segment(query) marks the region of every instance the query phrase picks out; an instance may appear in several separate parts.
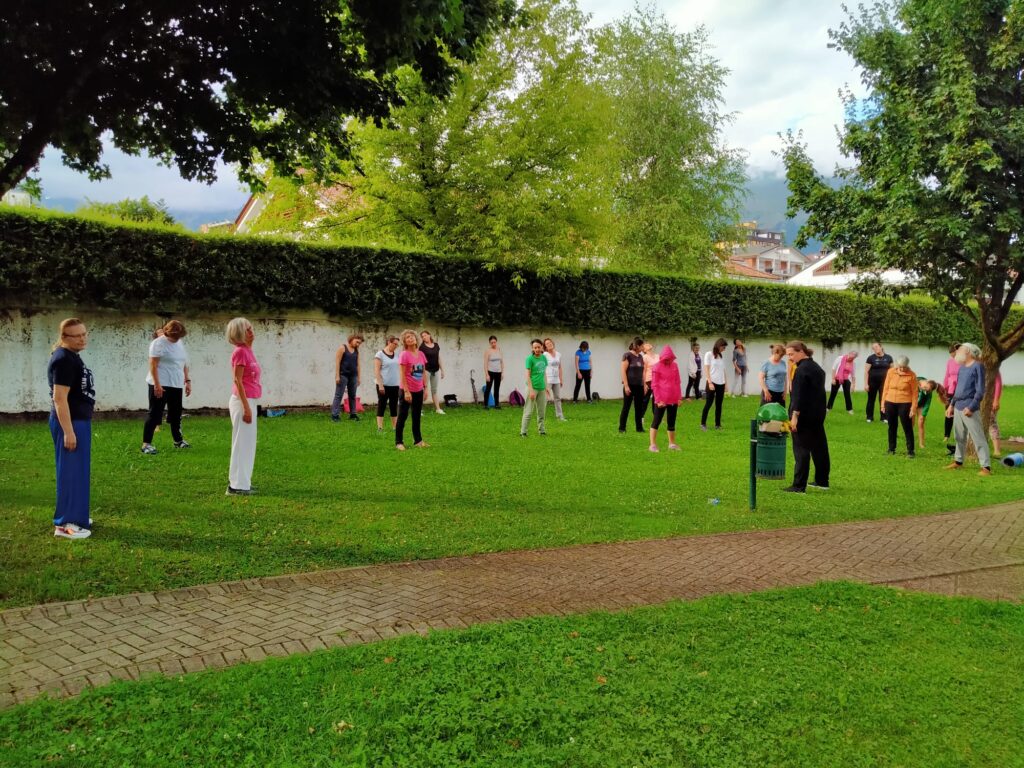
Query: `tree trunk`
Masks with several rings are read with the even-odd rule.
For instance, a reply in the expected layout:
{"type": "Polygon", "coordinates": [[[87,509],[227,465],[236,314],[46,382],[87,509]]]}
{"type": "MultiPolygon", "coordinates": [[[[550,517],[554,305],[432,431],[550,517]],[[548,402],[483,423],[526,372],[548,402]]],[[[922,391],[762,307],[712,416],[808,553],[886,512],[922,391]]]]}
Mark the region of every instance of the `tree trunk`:
{"type": "Polygon", "coordinates": [[[20,139],[15,150],[0,169],[0,197],[19,185],[38,163],[41,156],[50,138],[50,130],[42,121],[31,127],[20,139]]]}
{"type": "MultiPolygon", "coordinates": [[[[984,367],[985,389],[980,411],[983,429],[987,441],[992,418],[992,409],[996,379],[999,373],[1002,362],[996,349],[986,342],[982,349],[982,354],[979,361],[984,367]]],[[[972,457],[976,455],[972,445],[970,449],[972,457]]]]}

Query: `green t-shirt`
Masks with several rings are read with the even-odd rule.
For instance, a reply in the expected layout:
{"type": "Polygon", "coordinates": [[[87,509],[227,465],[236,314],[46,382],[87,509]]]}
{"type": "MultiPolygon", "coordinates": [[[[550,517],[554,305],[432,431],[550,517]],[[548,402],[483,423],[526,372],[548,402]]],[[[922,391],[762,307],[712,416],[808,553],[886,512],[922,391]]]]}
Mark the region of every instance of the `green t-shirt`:
{"type": "Polygon", "coordinates": [[[543,354],[539,356],[535,356],[532,354],[526,358],[525,365],[526,370],[530,372],[531,386],[536,391],[541,391],[546,389],[545,373],[547,366],[547,360],[543,354]]]}
{"type": "MultiPolygon", "coordinates": [[[[919,412],[922,416],[927,416],[929,411],[933,392],[924,392],[919,389],[918,392],[918,400],[917,404],[919,412]]],[[[918,382],[925,381],[925,377],[917,377],[918,382]]]]}

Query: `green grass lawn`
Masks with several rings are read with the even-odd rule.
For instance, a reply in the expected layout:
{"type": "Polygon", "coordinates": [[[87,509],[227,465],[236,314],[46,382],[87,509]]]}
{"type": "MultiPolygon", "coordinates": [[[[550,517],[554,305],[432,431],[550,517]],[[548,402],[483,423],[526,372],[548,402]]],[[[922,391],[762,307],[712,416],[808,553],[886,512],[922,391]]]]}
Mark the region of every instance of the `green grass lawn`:
{"type": "Polygon", "coordinates": [[[0,713],[0,764],[91,766],[454,766],[772,766],[1010,767],[1024,763],[1024,607],[906,593],[888,589],[840,583],[644,608],[623,613],[523,620],[278,659],[181,677],[109,685],[68,701],[40,700],[0,713]]]}
{"type": "MultiPolygon", "coordinates": [[[[255,480],[261,495],[249,498],[225,497],[230,431],[227,417],[192,417],[185,420],[185,434],[195,447],[185,452],[172,450],[166,426],[157,436],[158,456],[140,454],[141,420],[103,420],[93,424],[93,538],[78,542],[53,539],[51,526],[54,489],[52,442],[44,422],[0,426],[0,606],[5,607],[333,567],[480,552],[798,525],[938,512],[1020,499],[1024,470],[997,468],[992,478],[944,471],[941,410],[931,412],[929,445],[916,460],[886,456],[885,426],[839,411],[830,416],[829,435],[833,461],[832,492],[782,494],[783,481],[761,481],[758,510],[749,512],[747,501],[749,426],[756,399],[727,399],[723,432],[699,432],[700,404],[692,403],[681,408],[679,431],[682,452],[648,453],[646,435],[617,433],[618,403],[566,405],[567,424],[548,420],[549,437],[518,437],[519,409],[486,412],[470,406],[424,417],[424,434],[433,447],[398,453],[390,431],[378,437],[371,414],[358,423],[331,423],[325,415],[294,415],[261,421],[255,480]]],[[[1024,388],[1007,388],[1001,414],[1004,435],[1024,432],[1024,388]]]]}

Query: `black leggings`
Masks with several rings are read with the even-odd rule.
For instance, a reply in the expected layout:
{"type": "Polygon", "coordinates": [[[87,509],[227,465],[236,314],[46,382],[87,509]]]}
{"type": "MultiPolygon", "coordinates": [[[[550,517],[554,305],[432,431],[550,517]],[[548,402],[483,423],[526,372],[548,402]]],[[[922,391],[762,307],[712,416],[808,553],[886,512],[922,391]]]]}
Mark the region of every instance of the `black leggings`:
{"type": "Polygon", "coordinates": [[[630,391],[628,396],[623,388],[623,403],[619,423],[619,431],[623,433],[626,429],[626,425],[629,412],[631,405],[634,409],[635,429],[639,432],[643,432],[643,411],[645,403],[644,383],[640,382],[628,382],[630,391]]]}
{"type": "Polygon", "coordinates": [[[411,392],[411,403],[403,397],[400,403],[399,414],[395,429],[395,439],[396,445],[404,445],[404,428],[411,409],[412,415],[412,431],[414,443],[422,443],[422,438],[420,426],[422,409],[424,397],[424,390],[416,392],[411,392]]]}
{"type": "Polygon", "coordinates": [[[701,396],[700,387],[700,373],[695,377],[689,377],[684,397],[689,398],[691,390],[692,389],[694,396],[699,398],[701,396]]]}
{"type": "Polygon", "coordinates": [[[670,404],[663,407],[658,407],[656,403],[653,410],[654,417],[651,425],[651,429],[656,430],[659,428],[662,421],[662,417],[667,413],[667,428],[668,432],[674,432],[678,406],[677,404],[670,404]]]}
{"type": "Polygon", "coordinates": [[[701,421],[701,426],[706,426],[708,414],[714,402],[715,407],[715,426],[720,428],[721,422],[722,406],[724,398],[725,388],[724,384],[716,385],[714,390],[706,389],[706,402],[703,411],[701,421]]]}
{"type": "Polygon", "coordinates": [[[874,419],[875,398],[878,398],[880,408],[882,404],[881,395],[885,380],[884,373],[881,377],[875,376],[869,376],[868,381],[868,393],[866,409],[866,417],[869,421],[874,419]]]}
{"type": "Polygon", "coordinates": [[[143,443],[151,443],[156,429],[160,425],[166,405],[167,412],[167,420],[171,428],[173,440],[178,443],[182,441],[181,423],[183,406],[183,388],[163,387],[163,397],[159,398],[155,397],[155,389],[153,385],[148,385],[149,413],[144,426],[143,443]]]}
{"type": "Polygon", "coordinates": [[[778,392],[768,389],[770,398],[765,399],[762,392],[761,405],[769,403],[777,403],[785,407],[785,392],[778,392]]]}
{"type": "Polygon", "coordinates": [[[843,392],[847,411],[852,411],[853,407],[851,393],[851,383],[849,379],[840,383],[833,383],[831,387],[831,391],[827,406],[828,411],[832,409],[835,400],[838,392],[841,386],[843,392]]]}
{"type": "Polygon", "coordinates": [[[954,417],[950,417],[946,416],[944,422],[944,438],[948,443],[953,433],[954,417]]]}
{"type": "Polygon", "coordinates": [[[586,398],[588,402],[591,401],[591,370],[579,370],[579,376],[576,380],[573,397],[573,402],[578,402],[581,385],[585,385],[586,398]]]}
{"type": "Polygon", "coordinates": [[[495,406],[500,406],[500,389],[502,378],[502,372],[488,372],[490,378],[485,384],[483,391],[483,403],[486,408],[491,394],[493,392],[495,406]]]}
{"type": "Polygon", "coordinates": [[[377,417],[383,417],[385,413],[385,409],[389,409],[391,417],[396,417],[398,413],[398,405],[400,393],[400,387],[396,385],[391,387],[386,385],[382,388],[378,387],[377,417]]]}
{"type": "Polygon", "coordinates": [[[908,453],[914,453],[915,445],[913,427],[913,421],[910,416],[911,403],[898,403],[886,402],[884,406],[888,425],[888,451],[895,451],[897,440],[897,418],[903,429],[908,453]]]}

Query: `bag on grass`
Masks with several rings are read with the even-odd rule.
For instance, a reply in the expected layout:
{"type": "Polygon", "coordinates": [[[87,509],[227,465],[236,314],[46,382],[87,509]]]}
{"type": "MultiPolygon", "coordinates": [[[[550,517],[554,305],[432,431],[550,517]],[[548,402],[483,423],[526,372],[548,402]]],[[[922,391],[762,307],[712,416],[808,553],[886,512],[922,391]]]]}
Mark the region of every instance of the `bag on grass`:
{"type": "Polygon", "coordinates": [[[516,389],[512,390],[508,397],[508,402],[510,406],[517,406],[521,407],[525,405],[525,397],[516,389]]]}
{"type": "Polygon", "coordinates": [[[461,404],[459,402],[456,394],[444,394],[443,397],[445,408],[455,408],[460,407],[461,404]]]}
{"type": "MultiPolygon", "coordinates": [[[[364,409],[361,402],[361,398],[357,396],[356,399],[356,413],[362,413],[364,409]]],[[[343,409],[345,413],[350,413],[349,404],[349,400],[347,395],[343,401],[343,409]]]]}

